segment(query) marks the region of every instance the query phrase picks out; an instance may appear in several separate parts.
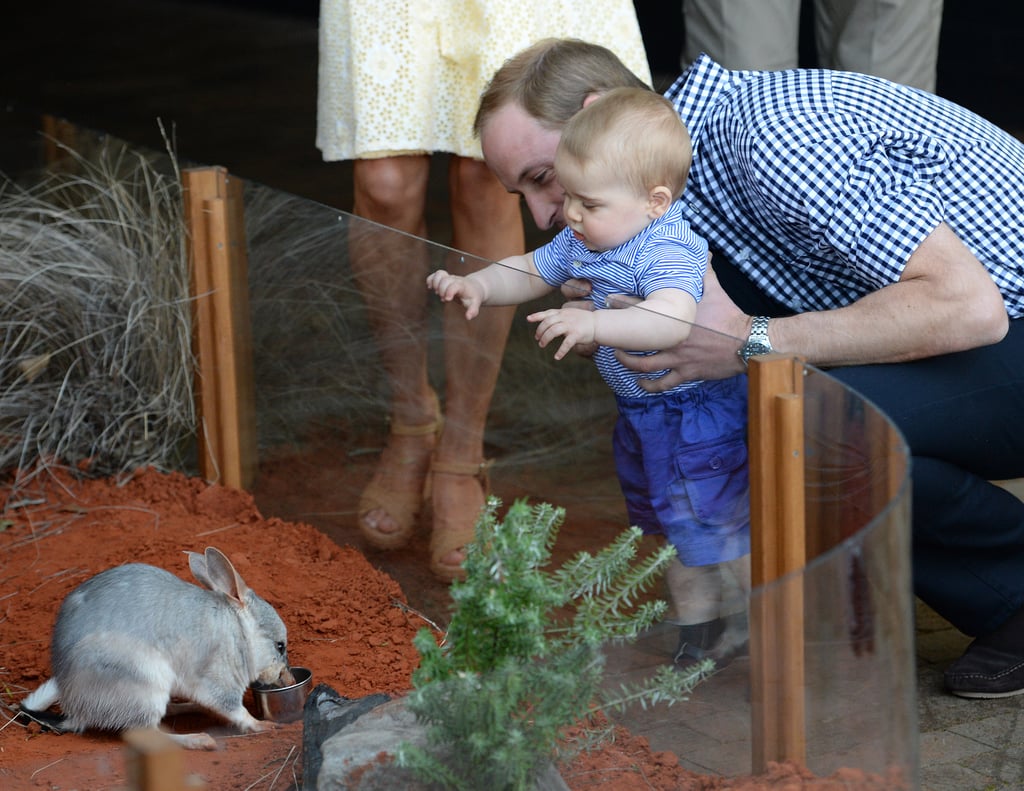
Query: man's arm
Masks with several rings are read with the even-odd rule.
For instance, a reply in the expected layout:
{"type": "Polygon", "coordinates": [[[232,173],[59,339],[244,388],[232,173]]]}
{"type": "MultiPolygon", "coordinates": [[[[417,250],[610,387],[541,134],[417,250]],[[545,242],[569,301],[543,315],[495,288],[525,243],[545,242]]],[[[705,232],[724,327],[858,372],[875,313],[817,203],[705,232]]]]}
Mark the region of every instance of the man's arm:
{"type": "MultiPolygon", "coordinates": [[[[769,338],[776,351],[802,356],[808,363],[821,367],[906,361],[969,349],[998,342],[1008,330],[1008,319],[1002,297],[986,269],[944,222],[935,229],[911,256],[898,282],[880,289],[843,308],[772,319],[769,325],[769,338]]],[[[696,325],[714,331],[705,333],[695,328],[686,343],[656,355],[639,357],[618,353],[619,361],[636,371],[655,371],[669,366],[671,373],[650,383],[650,390],[662,390],[689,379],[727,377],[744,370],[737,353],[738,340],[748,337],[751,318],[741,312],[723,292],[709,269],[704,298],[698,306],[696,325]]]]}
{"type": "Polygon", "coordinates": [[[836,366],[907,361],[965,350],[998,342],[1008,330],[1008,319],[1004,302],[990,274],[944,222],[912,254],[898,282],[867,295],[854,304],[837,310],[799,315],[775,322],[781,325],[771,333],[773,345],[784,351],[794,348],[811,363],[820,366],[836,366]]]}

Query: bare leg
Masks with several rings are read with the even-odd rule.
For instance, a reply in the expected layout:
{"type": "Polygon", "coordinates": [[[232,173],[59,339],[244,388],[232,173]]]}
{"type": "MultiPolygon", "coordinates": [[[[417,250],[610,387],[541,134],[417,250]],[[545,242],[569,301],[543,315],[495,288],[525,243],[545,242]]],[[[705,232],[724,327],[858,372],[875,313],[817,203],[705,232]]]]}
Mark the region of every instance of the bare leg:
{"type": "MultiPolygon", "coordinates": [[[[462,547],[471,539],[474,522],[484,501],[480,481],[466,472],[482,462],[485,423],[515,308],[485,308],[474,320],[467,322],[460,307],[448,304],[444,316],[446,381],[445,424],[438,447],[433,483],[434,530],[431,565],[437,575],[447,578],[457,576],[464,553],[462,547]]],[[[507,193],[482,161],[452,156],[449,169],[449,186],[452,204],[453,247],[489,261],[524,252],[525,243],[518,196],[507,193]]],[[[467,262],[466,271],[478,268],[477,262],[467,262]]]]}
{"type": "MultiPolygon", "coordinates": [[[[425,320],[428,301],[424,284],[429,262],[423,241],[362,224],[350,238],[351,267],[365,300],[391,390],[390,415],[393,429],[373,480],[365,491],[359,509],[359,523],[364,535],[375,545],[387,548],[399,546],[410,536],[420,506],[422,489],[435,439],[431,426],[438,420],[436,400],[427,375],[425,320]]],[[[420,155],[355,161],[354,166],[355,214],[421,238],[426,235],[424,213],[430,158],[420,155]]]]}
{"type": "Polygon", "coordinates": [[[672,563],[666,572],[666,580],[670,602],[670,610],[665,620],[678,624],[696,624],[746,610],[749,604],[750,584],[750,554],[737,559],[707,566],[687,567],[677,560],[672,563]]]}

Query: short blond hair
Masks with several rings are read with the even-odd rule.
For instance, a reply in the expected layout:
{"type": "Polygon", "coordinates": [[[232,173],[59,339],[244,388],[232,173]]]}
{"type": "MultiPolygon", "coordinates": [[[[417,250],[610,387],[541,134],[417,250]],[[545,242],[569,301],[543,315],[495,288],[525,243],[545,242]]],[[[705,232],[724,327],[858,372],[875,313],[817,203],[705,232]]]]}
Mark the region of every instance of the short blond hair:
{"type": "Polygon", "coordinates": [[[558,149],[559,155],[568,155],[586,167],[598,167],[620,172],[625,183],[629,184],[639,196],[656,186],[668,187],[674,199],[679,199],[685,186],[692,155],[690,138],[687,130],[672,104],[665,98],[649,90],[633,88],[617,88],[604,93],[571,118],[563,128],[558,149]]]}

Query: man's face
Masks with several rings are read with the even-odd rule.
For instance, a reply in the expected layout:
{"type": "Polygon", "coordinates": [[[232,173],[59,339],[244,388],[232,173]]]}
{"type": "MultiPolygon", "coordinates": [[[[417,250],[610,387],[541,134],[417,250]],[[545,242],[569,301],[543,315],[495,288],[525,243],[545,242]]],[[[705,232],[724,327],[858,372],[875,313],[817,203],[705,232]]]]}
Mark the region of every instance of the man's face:
{"type": "Polygon", "coordinates": [[[522,195],[538,228],[544,230],[564,227],[563,208],[564,193],[554,174],[554,159],[561,132],[547,129],[516,104],[509,104],[497,111],[481,131],[481,143],[486,163],[508,191],[522,195]]]}

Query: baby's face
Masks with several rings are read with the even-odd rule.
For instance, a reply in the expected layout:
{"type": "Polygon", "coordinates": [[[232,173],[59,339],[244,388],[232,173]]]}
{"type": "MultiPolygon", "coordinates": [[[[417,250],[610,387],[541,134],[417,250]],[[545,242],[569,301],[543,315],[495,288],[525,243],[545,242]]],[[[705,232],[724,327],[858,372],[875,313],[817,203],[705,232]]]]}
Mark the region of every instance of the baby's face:
{"type": "Polygon", "coordinates": [[[597,164],[585,165],[578,160],[559,151],[555,158],[555,168],[559,182],[564,190],[563,215],[567,226],[571,228],[577,239],[592,251],[605,251],[621,245],[644,229],[657,215],[652,212],[648,196],[641,195],[618,174],[597,164]]]}

